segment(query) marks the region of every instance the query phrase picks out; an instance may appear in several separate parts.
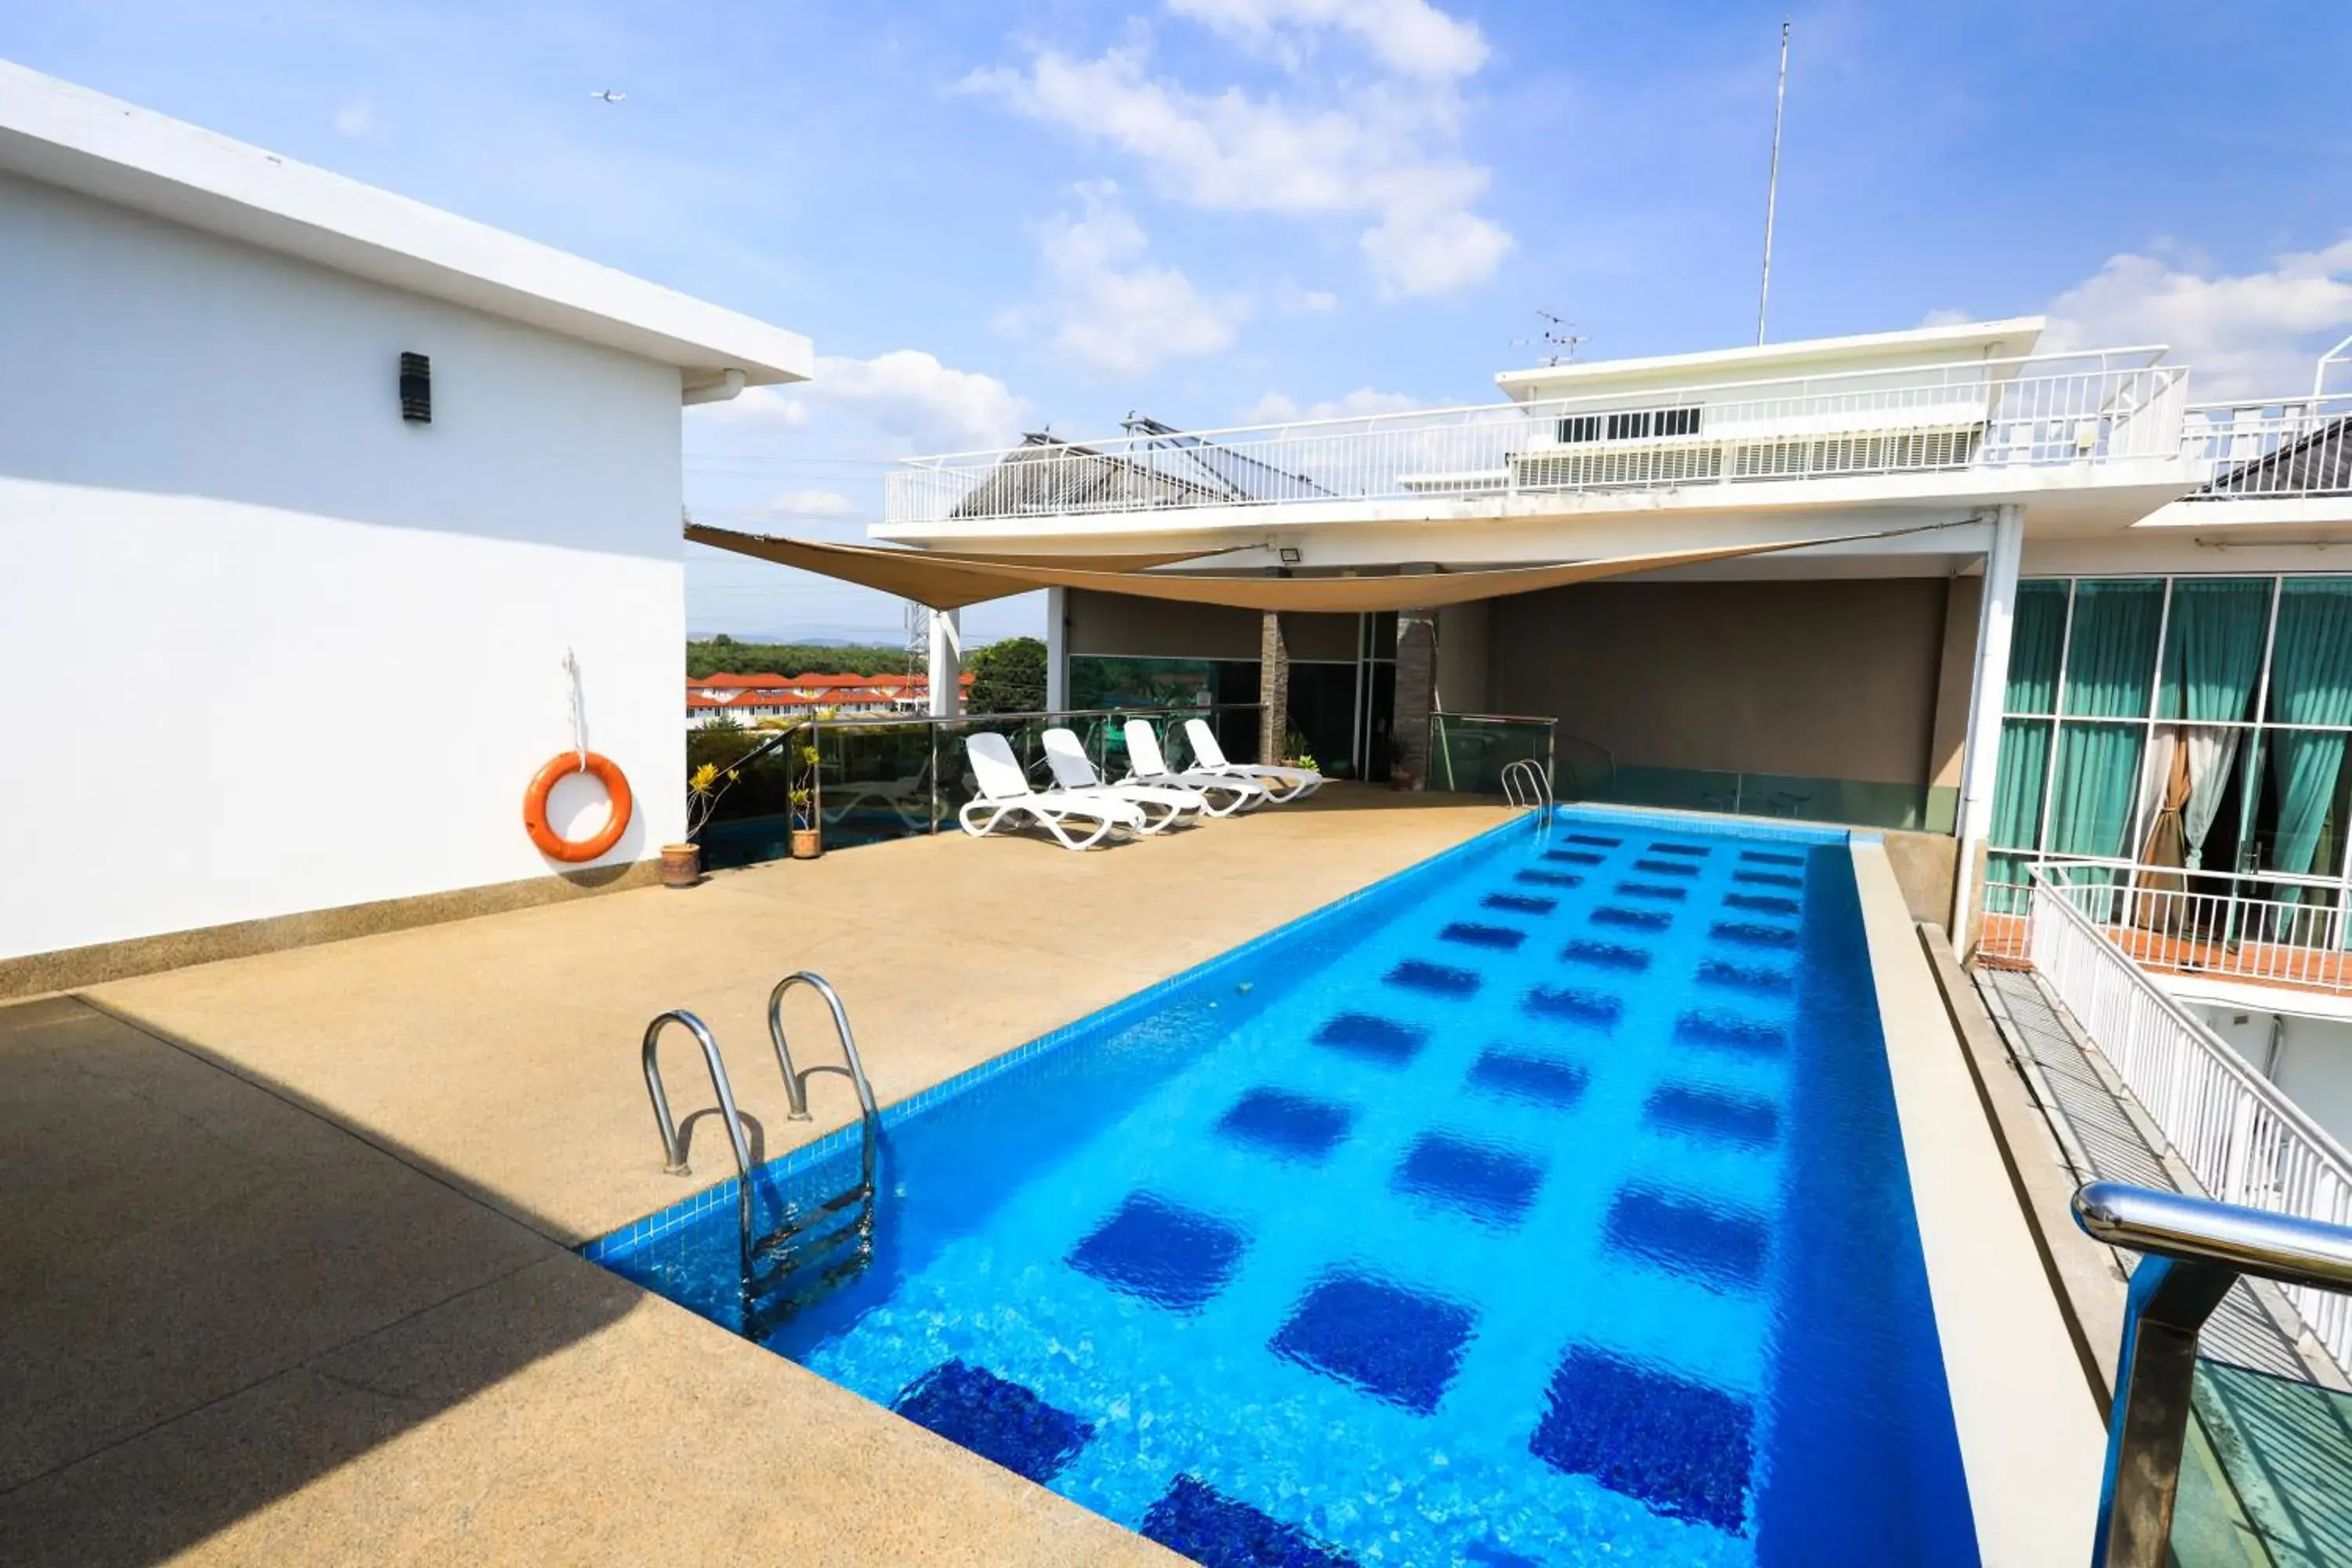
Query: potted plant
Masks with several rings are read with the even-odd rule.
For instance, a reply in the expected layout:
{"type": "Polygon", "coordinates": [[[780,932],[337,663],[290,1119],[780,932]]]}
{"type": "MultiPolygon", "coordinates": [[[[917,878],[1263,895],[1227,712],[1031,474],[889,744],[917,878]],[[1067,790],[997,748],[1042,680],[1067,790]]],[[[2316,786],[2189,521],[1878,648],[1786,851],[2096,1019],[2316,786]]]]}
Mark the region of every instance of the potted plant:
{"type": "Polygon", "coordinates": [[[787,796],[791,816],[791,855],[795,859],[815,859],[822,852],[820,818],[818,813],[818,749],[813,744],[803,744],[795,751],[796,775],[787,796]]]}
{"type": "Polygon", "coordinates": [[[706,762],[688,776],[688,841],[664,845],[661,850],[661,880],[665,887],[686,888],[697,885],[701,876],[699,836],[707,826],[719,798],[740,775],[732,767],[721,773],[716,763],[706,762]]]}

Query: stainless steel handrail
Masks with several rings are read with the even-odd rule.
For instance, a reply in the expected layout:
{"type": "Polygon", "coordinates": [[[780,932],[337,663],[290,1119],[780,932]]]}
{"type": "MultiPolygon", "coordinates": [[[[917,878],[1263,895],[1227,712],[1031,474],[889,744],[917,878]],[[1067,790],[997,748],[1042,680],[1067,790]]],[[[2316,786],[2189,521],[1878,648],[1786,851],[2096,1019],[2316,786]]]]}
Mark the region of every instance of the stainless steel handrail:
{"type": "Polygon", "coordinates": [[[2162,1568],[2166,1565],[2201,1326],[2242,1275],[2252,1275],[2288,1285],[2352,1291],[2352,1229],[2294,1216],[2110,1182],[2097,1182],[2078,1190],[2072,1205],[2078,1226],[2099,1241],[2145,1254],[2131,1276],[2093,1559],[2094,1568],[2162,1568]]]}
{"type": "Polygon", "coordinates": [[[1531,759],[1521,758],[1506,764],[1500,774],[1507,805],[1515,809],[1548,809],[1554,803],[1550,783],[1544,770],[1531,759]]]}
{"type": "Polygon", "coordinates": [[[810,1121],[805,1087],[806,1078],[817,1072],[830,1072],[851,1078],[858,1096],[863,1116],[870,1121],[879,1115],[842,1002],[834,986],[814,972],[801,971],[786,974],[774,987],[769,999],[768,1020],[772,1043],[788,1090],[791,1120],[810,1121]],[[830,1010],[845,1059],[846,1066],[819,1063],[795,1071],[782,1023],[781,1007],[785,993],[796,984],[806,984],[819,993],[830,1010]]]}
{"type": "Polygon", "coordinates": [[[666,1174],[691,1173],[678,1130],[672,1114],[658,1068],[656,1051],[659,1037],[666,1027],[674,1023],[685,1026],[699,1044],[716,1092],[740,1176],[748,1182],[751,1162],[740,1115],[717,1043],[710,1031],[696,1015],[684,1009],[671,1009],[656,1016],[646,1028],[641,1049],[641,1065],[666,1153],[666,1174]]]}

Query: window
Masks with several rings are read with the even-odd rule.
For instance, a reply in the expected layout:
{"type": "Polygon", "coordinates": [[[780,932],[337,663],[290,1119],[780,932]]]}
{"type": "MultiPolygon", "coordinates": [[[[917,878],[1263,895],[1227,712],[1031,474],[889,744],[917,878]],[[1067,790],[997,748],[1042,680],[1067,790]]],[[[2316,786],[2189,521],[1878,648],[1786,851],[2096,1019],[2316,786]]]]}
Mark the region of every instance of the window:
{"type": "Polygon", "coordinates": [[[2015,905],[2027,866],[2042,862],[2102,865],[2146,888],[2262,898],[2291,909],[2342,908],[2352,844],[2352,576],[2045,579],[2021,584],[2015,612],[1991,837],[1995,910],[2015,905]]]}
{"type": "Polygon", "coordinates": [[[1559,439],[1561,444],[1585,444],[1605,439],[1612,441],[1696,436],[1700,430],[1702,411],[1698,405],[1654,410],[1648,409],[1564,416],[1559,422],[1559,439]]]}

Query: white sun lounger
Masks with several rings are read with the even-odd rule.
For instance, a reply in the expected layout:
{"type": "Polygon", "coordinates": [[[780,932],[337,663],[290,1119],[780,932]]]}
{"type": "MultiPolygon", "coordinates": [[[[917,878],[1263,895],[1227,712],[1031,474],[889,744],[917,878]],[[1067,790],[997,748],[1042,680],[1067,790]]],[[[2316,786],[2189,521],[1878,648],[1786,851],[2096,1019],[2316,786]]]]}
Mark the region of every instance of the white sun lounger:
{"type": "Polygon", "coordinates": [[[1057,785],[1052,796],[1077,795],[1105,795],[1134,805],[1145,814],[1147,834],[1157,834],[1187,816],[1206,811],[1208,802],[1202,794],[1189,788],[1138,784],[1107,784],[1094,768],[1077,735],[1068,728],[1057,727],[1045,730],[1042,738],[1045,759],[1057,785]]]}
{"type": "Polygon", "coordinates": [[[1180,787],[1198,792],[1206,798],[1208,814],[1223,817],[1268,800],[1271,793],[1265,784],[1234,774],[1195,771],[1178,773],[1169,769],[1153,725],[1149,720],[1132,719],[1124,727],[1130,769],[1129,781],[1139,784],[1180,787]]]}
{"type": "Polygon", "coordinates": [[[1325,779],[1315,770],[1261,764],[1239,764],[1227,762],[1209,725],[1200,718],[1188,719],[1184,729],[1195,760],[1202,770],[1265,782],[1275,802],[1287,802],[1301,799],[1316,791],[1325,779]]]}
{"type": "Polygon", "coordinates": [[[1121,828],[1139,834],[1147,829],[1144,815],[1136,805],[1108,795],[1034,791],[1003,735],[984,732],[966,738],[966,751],[981,795],[961,808],[958,821],[965,833],[978,837],[1026,818],[1036,822],[1066,848],[1083,851],[1121,828]],[[1092,831],[1074,837],[1066,822],[1094,823],[1092,831]]]}

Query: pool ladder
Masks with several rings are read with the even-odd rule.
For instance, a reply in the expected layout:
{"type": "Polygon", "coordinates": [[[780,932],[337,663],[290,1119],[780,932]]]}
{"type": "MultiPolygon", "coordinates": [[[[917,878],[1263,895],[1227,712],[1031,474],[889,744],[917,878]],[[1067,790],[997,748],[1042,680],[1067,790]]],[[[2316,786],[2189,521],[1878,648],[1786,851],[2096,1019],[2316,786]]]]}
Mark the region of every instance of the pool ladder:
{"type": "Polygon", "coordinates": [[[1540,810],[1546,819],[1554,802],[1550,780],[1544,769],[1532,759],[1521,758],[1506,764],[1501,773],[1502,790],[1507,805],[1514,809],[1540,810]]]}
{"type": "Polygon", "coordinates": [[[640,1062],[662,1142],[667,1174],[690,1174],[685,1144],[668,1102],[656,1052],[661,1035],[673,1024],[685,1027],[701,1048],[738,1173],[738,1204],[745,1333],[758,1337],[811,1299],[862,1269],[872,1259],[879,1112],[841,999],[832,984],[812,971],[786,974],[772,989],[768,1003],[769,1033],[788,1094],[789,1120],[810,1121],[805,1083],[815,1073],[829,1072],[851,1079],[862,1111],[860,1175],[855,1186],[814,1204],[788,1205],[780,1226],[761,1234],[756,1226],[754,1164],[722,1056],[712,1032],[695,1014],[683,1008],[665,1011],[651,1020],[643,1037],[640,1062]],[[795,1067],[782,1022],[783,997],[797,984],[816,990],[831,1012],[844,1062],[795,1067]],[[847,1220],[818,1235],[828,1220],[846,1214],[847,1220]],[[806,1273],[818,1260],[831,1258],[811,1280],[806,1273]],[[801,1288],[780,1297],[782,1287],[796,1280],[801,1288]]]}

